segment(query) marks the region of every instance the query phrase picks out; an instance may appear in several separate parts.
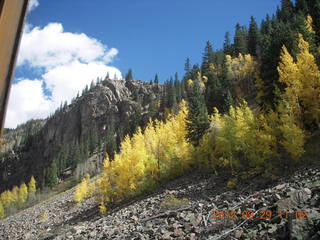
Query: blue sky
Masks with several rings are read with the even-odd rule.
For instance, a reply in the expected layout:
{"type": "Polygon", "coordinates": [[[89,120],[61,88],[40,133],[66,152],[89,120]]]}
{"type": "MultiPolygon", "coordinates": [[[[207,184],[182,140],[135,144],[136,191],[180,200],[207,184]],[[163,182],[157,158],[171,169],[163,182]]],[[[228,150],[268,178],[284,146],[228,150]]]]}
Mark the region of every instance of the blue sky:
{"type": "Polygon", "coordinates": [[[29,22],[36,26],[44,26],[51,22],[62,22],[66,31],[84,33],[99,40],[110,47],[114,47],[119,50],[119,54],[114,60],[113,64],[121,70],[123,74],[131,67],[137,79],[149,80],[157,71],[162,81],[176,72],[183,73],[183,65],[187,56],[194,62],[199,62],[206,41],[210,40],[216,48],[221,48],[225,32],[230,31],[233,35],[234,27],[237,22],[248,25],[251,14],[257,19],[259,24],[267,13],[271,14],[275,12],[280,0],[245,0],[241,1],[237,0],[136,0],[57,0],[52,1],[46,0],[40,0],[40,7],[32,12],[28,18],[29,22]]]}
{"type": "Polygon", "coordinates": [[[161,82],[178,72],[182,76],[185,59],[189,57],[192,63],[200,63],[204,47],[207,40],[211,41],[216,49],[222,47],[225,32],[229,30],[232,35],[236,24],[248,25],[250,16],[254,16],[259,24],[266,14],[273,14],[281,0],[222,0],[102,0],[31,0],[32,8],[27,18],[27,27],[22,40],[15,78],[10,98],[6,123],[6,127],[13,127],[31,118],[45,117],[57,107],[64,100],[70,101],[72,97],[94,78],[105,75],[107,70],[113,74],[124,76],[128,69],[132,68],[135,79],[150,81],[157,72],[161,82]],[[20,96],[29,89],[30,96],[20,96]]]}

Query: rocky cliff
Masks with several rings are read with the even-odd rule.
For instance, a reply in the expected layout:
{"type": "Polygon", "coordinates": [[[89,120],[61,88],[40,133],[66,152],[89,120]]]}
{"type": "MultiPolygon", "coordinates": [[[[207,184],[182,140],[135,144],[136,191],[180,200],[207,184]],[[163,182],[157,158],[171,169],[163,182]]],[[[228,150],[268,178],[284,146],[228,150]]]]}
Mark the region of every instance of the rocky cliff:
{"type": "Polygon", "coordinates": [[[132,127],[147,121],[152,115],[149,110],[155,106],[163,89],[161,85],[155,84],[151,84],[139,81],[106,80],[99,83],[80,97],[76,98],[70,105],[66,106],[48,119],[45,124],[37,134],[30,137],[25,145],[21,146],[15,153],[0,159],[0,192],[29,179],[32,175],[36,176],[39,183],[43,186],[43,180],[51,163],[57,156],[62,149],[74,142],[80,142],[91,137],[94,132],[99,140],[103,140],[110,128],[114,129],[116,133],[113,137],[120,138],[132,130],[132,127]]]}

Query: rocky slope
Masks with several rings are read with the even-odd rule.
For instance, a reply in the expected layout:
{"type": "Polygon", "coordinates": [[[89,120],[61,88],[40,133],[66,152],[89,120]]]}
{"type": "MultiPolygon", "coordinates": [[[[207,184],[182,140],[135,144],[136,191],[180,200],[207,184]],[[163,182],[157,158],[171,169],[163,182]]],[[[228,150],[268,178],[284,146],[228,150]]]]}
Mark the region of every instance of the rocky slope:
{"type": "Polygon", "coordinates": [[[97,213],[97,207],[92,198],[78,205],[73,203],[72,189],[36,206],[0,221],[0,239],[209,239],[213,240],[224,239],[311,239],[315,240],[320,238],[320,170],[318,166],[300,169],[291,177],[284,177],[274,182],[269,182],[260,177],[240,183],[235,189],[227,189],[226,184],[227,179],[220,176],[203,175],[195,171],[168,183],[155,193],[125,204],[111,208],[108,214],[101,216],[97,213]],[[287,208],[291,209],[288,214],[283,210],[280,217],[279,210],[287,208]],[[255,213],[252,219],[246,214],[255,213]],[[224,215],[217,213],[224,209],[224,215]]]}
{"type": "Polygon", "coordinates": [[[101,138],[107,134],[107,130],[111,125],[118,132],[125,134],[128,132],[129,124],[137,124],[133,122],[135,114],[139,114],[140,120],[146,122],[150,116],[150,107],[158,100],[162,90],[162,86],[157,84],[151,84],[139,81],[109,80],[104,80],[60,111],[48,119],[40,131],[29,139],[27,144],[21,147],[18,152],[7,157],[0,158],[0,192],[13,186],[29,180],[32,174],[36,177],[39,185],[43,185],[44,176],[53,159],[56,158],[62,148],[73,142],[79,142],[84,139],[88,139],[93,132],[101,138]]]}

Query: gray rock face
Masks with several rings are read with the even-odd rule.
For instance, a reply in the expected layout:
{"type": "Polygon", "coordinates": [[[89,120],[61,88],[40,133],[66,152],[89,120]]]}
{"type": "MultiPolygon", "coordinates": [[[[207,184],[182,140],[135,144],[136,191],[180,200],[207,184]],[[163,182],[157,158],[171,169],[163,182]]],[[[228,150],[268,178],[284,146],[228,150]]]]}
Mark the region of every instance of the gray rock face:
{"type": "Polygon", "coordinates": [[[99,136],[105,136],[107,128],[110,124],[114,124],[115,129],[128,123],[131,117],[137,112],[142,113],[142,117],[146,122],[149,118],[149,114],[150,105],[156,101],[160,95],[163,89],[161,85],[152,85],[139,81],[126,82],[122,80],[107,80],[99,84],[79,98],[78,98],[71,104],[48,120],[41,130],[23,150],[7,159],[0,161],[0,192],[24,181],[28,181],[32,174],[42,180],[45,172],[59,151],[67,144],[77,140],[89,138],[91,131],[96,131],[99,136]]]}

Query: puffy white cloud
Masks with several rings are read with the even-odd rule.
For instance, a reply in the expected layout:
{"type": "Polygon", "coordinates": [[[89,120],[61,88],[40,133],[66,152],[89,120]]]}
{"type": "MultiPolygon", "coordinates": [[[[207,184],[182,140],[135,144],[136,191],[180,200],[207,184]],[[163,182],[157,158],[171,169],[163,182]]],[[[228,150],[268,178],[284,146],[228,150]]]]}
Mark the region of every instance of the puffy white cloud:
{"type": "Polygon", "coordinates": [[[14,128],[19,124],[24,122],[30,119],[43,118],[49,114],[52,109],[54,103],[45,96],[43,92],[42,85],[43,81],[39,80],[31,80],[25,79],[20,81],[12,86],[9,101],[6,120],[6,127],[10,128],[14,128]]]}
{"type": "Polygon", "coordinates": [[[37,7],[39,6],[39,4],[38,0],[30,0],[29,3],[27,12],[28,11],[29,12],[33,10],[37,7]]]}
{"type": "Polygon", "coordinates": [[[40,67],[51,68],[60,65],[64,65],[77,59],[84,62],[89,62],[97,60],[104,61],[107,65],[118,52],[115,48],[108,50],[106,46],[101,43],[94,38],[90,38],[84,33],[79,34],[67,32],[65,32],[61,23],[51,23],[43,28],[36,27],[29,31],[27,30],[22,37],[21,48],[18,59],[18,66],[24,64],[28,64],[33,67],[40,67]]]}
{"type": "Polygon", "coordinates": [[[69,102],[77,93],[82,91],[86,85],[90,84],[92,80],[96,80],[97,77],[105,77],[108,71],[111,78],[116,74],[117,76],[121,76],[121,72],[117,69],[113,67],[107,66],[100,62],[82,63],[78,61],[74,61],[65,65],[59,66],[55,68],[51,69],[42,76],[52,94],[52,101],[58,103],[62,102],[66,100],[69,102]]]}
{"type": "MultiPolygon", "coordinates": [[[[28,79],[18,79],[18,83],[13,85],[11,91],[5,127],[12,128],[32,118],[44,118],[54,111],[62,102],[66,101],[70,102],[73,97],[98,77],[105,77],[108,73],[111,78],[115,75],[122,80],[121,72],[116,68],[108,65],[118,53],[118,49],[108,47],[97,40],[89,37],[83,33],[72,33],[64,31],[62,24],[58,23],[51,23],[43,28],[37,27],[32,28],[30,24],[25,28],[21,43],[17,66],[27,66],[35,70],[40,69],[43,74],[36,79],[32,80],[28,79]],[[51,93],[51,98],[45,95],[43,87],[43,82],[51,93]]],[[[39,5],[38,1],[33,1],[34,6],[39,5]]]]}

